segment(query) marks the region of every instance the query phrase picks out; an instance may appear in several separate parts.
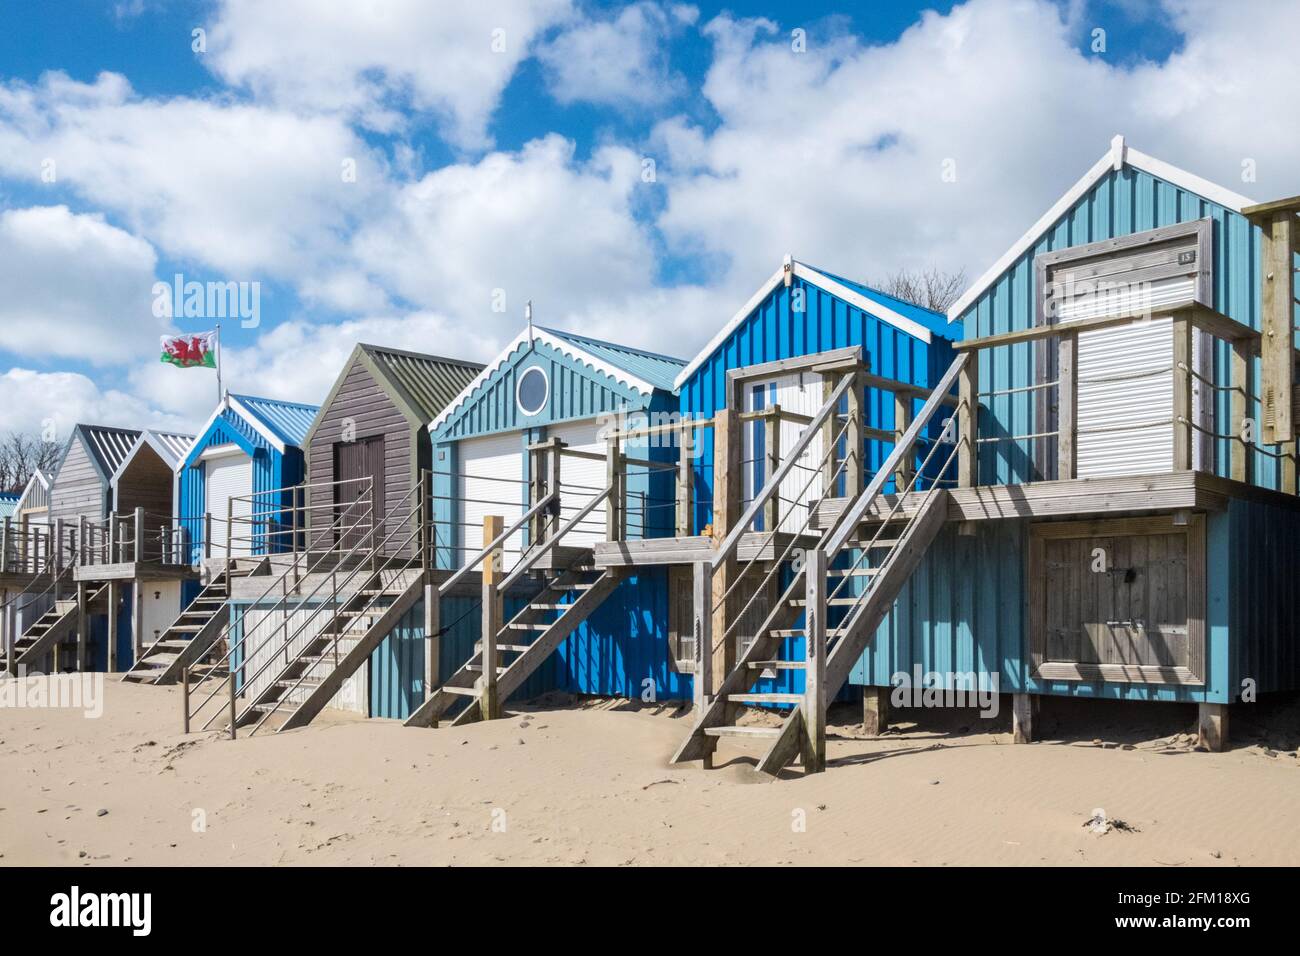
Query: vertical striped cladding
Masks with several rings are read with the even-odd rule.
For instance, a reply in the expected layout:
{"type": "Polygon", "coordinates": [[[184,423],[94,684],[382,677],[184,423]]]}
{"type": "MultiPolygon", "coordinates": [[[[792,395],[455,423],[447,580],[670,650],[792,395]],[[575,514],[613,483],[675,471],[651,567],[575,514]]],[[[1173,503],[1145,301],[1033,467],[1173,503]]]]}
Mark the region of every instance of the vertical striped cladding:
{"type": "Polygon", "coordinates": [[[437,429],[434,440],[441,442],[505,431],[536,427],[554,422],[591,417],[624,409],[630,404],[637,408],[643,407],[648,397],[541,341],[522,343],[501,361],[500,366],[454,409],[450,417],[437,429]],[[539,414],[526,416],[519,410],[515,397],[517,379],[524,369],[540,366],[546,373],[550,386],[546,406],[539,414]]]}
{"type": "MultiPolygon", "coordinates": [[[[850,675],[850,683],[887,687],[896,673],[907,673],[911,680],[914,667],[941,675],[936,686],[950,688],[949,674],[997,675],[998,690],[1081,697],[1157,701],[1228,702],[1232,689],[1229,658],[1229,622],[1243,610],[1234,587],[1231,606],[1227,575],[1207,575],[1206,682],[1203,687],[1076,681],[1045,681],[1030,676],[1026,611],[1026,555],[1029,521],[1018,519],[978,522],[975,535],[963,536],[951,524],[942,531],[898,597],[894,607],[850,675]]],[[[1229,529],[1229,514],[1211,514],[1207,529],[1207,563],[1210,568],[1222,567],[1228,556],[1229,540],[1237,540],[1237,531],[1229,529]]],[[[1232,646],[1239,645],[1237,625],[1233,624],[1232,646]]],[[[1233,504],[1234,523],[1238,503],[1233,504]]]]}
{"type": "MultiPolygon", "coordinates": [[[[196,439],[179,469],[176,513],[187,540],[192,543],[191,560],[199,560],[204,530],[203,516],[206,505],[206,465],[199,457],[208,449],[224,445],[238,445],[252,460],[253,493],[260,494],[292,487],[303,480],[303,453],[298,447],[288,446],[282,454],[239,413],[227,408],[216,418],[205,432],[196,439]]],[[[224,515],[214,515],[214,544],[224,548],[224,515]]],[[[277,539],[269,548],[273,551],[288,550],[288,540],[277,539]]],[[[288,492],[280,496],[279,505],[288,508],[292,501],[288,492]]],[[[264,553],[265,548],[258,546],[253,553],[264,553]]]]}
{"type": "MultiPolygon", "coordinates": [[[[667,642],[668,598],[666,569],[648,569],[622,583],[606,600],[534,673],[511,699],[524,700],[552,691],[589,695],[641,698],[652,689],[655,701],[690,699],[691,677],[674,671],[667,642]]],[[[405,718],[423,698],[424,641],[424,603],[416,603],[370,658],[371,717],[405,718]]],[[[476,598],[448,597],[441,600],[441,627],[447,629],[440,639],[440,680],[447,680],[470,656],[481,632],[481,606],[476,598]]],[[[505,613],[508,619],[523,607],[522,600],[506,600],[505,613]]]]}
{"type": "MultiPolygon", "coordinates": [[[[726,376],[729,369],[859,345],[872,373],[921,386],[932,385],[952,361],[951,341],[935,335],[929,344],[799,278],[789,288],[778,286],[681,385],[679,404],[683,416],[708,418],[726,405],[726,376]],[[804,311],[795,311],[795,295],[803,296],[804,311]]],[[[696,511],[694,526],[697,532],[710,522],[713,479],[713,430],[703,430],[703,448],[696,470],[696,511]]],[[[864,408],[870,428],[893,429],[895,421],[892,394],[869,388],[864,408]]],[[[864,461],[869,474],[878,468],[893,447],[888,443],[869,441],[864,461]]],[[[960,337],[960,327],[954,327],[954,335],[960,337]]]]}
{"type": "Polygon", "coordinates": [[[49,516],[52,524],[61,518],[66,524],[75,525],[83,515],[92,520],[102,520],[108,513],[108,480],[96,467],[95,460],[79,435],[74,435],[53,480],[50,494],[51,500],[49,516]]]}
{"type": "MultiPolygon", "coordinates": [[[[1032,328],[1038,291],[1033,259],[1039,254],[1205,218],[1213,220],[1213,303],[1218,311],[1254,329],[1261,328],[1260,233],[1240,214],[1128,165],[1103,177],[959,316],[968,338],[1032,328]]],[[[1034,344],[1024,343],[981,352],[979,374],[980,391],[1020,388],[1034,383],[1034,344]]],[[[1035,433],[1033,391],[986,398],[980,427],[983,435],[1019,435],[1035,433]]],[[[1019,483],[1033,479],[1031,441],[985,444],[980,455],[980,476],[983,483],[1019,483]]],[[[1255,456],[1256,484],[1276,489],[1278,474],[1277,460],[1259,452],[1255,456]]],[[[1229,346],[1218,342],[1214,359],[1216,381],[1227,381],[1231,363],[1229,346]]],[[[1222,439],[1216,441],[1216,473],[1227,475],[1229,443],[1222,439]]],[[[1229,394],[1221,392],[1216,413],[1220,422],[1227,421],[1229,394]]],[[[1257,359],[1254,380],[1260,379],[1257,359]]],[[[1252,415],[1260,416],[1257,403],[1252,415]]]]}
{"type": "Polygon", "coordinates": [[[1229,598],[1232,644],[1232,691],[1240,694],[1243,680],[1252,680],[1261,692],[1300,690],[1300,607],[1293,594],[1300,577],[1300,512],[1291,507],[1238,499],[1232,501],[1228,511],[1229,531],[1219,550],[1210,552],[1211,566],[1221,571],[1209,578],[1210,586],[1222,589],[1229,598]]]}

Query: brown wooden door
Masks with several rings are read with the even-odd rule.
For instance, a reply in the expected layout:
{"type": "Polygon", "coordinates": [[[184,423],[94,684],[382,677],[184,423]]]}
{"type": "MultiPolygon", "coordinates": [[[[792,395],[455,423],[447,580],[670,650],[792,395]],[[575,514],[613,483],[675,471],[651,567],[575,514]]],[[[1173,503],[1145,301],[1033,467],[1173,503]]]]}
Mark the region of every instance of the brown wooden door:
{"type": "Polygon", "coordinates": [[[1031,576],[1036,582],[1033,660],[1040,677],[1195,683],[1203,673],[1204,634],[1203,527],[1198,515],[1186,526],[1173,525],[1169,519],[1133,519],[1110,522],[1040,525],[1031,532],[1031,576]]]}
{"type": "Polygon", "coordinates": [[[339,527],[335,537],[341,547],[348,548],[355,546],[361,551],[374,546],[377,537],[382,537],[385,530],[382,526],[374,536],[366,537],[371,521],[381,521],[384,513],[385,497],[384,436],[375,436],[354,442],[335,444],[334,449],[334,480],[345,483],[335,485],[335,519],[339,527]],[[361,501],[366,495],[365,477],[371,479],[370,491],[371,503],[369,507],[361,501]]]}

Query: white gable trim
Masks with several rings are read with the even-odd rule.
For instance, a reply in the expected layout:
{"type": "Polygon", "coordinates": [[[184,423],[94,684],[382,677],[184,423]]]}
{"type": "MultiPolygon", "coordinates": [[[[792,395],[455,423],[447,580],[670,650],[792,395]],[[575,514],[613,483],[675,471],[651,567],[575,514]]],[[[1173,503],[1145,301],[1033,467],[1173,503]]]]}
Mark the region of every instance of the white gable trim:
{"type": "MultiPolygon", "coordinates": [[[[793,261],[793,274],[806,282],[842,299],[857,308],[927,343],[931,342],[930,330],[881,304],[871,300],[802,262],[793,261]]],[[[776,288],[784,280],[785,270],[784,265],[773,273],[710,341],[679,374],[674,381],[674,387],[679,389],[709,357],[713,355],[734,331],[776,288]]]]}
{"type": "MultiPolygon", "coordinates": [[[[532,341],[542,342],[570,358],[592,367],[594,371],[605,375],[645,395],[651,394],[656,388],[651,383],[595,356],[542,328],[533,327],[531,331],[532,341]]],[[[530,329],[525,329],[516,336],[427,426],[431,434],[449,420],[458,411],[477,389],[501,368],[521,344],[529,341],[530,329]]]]}
{"type": "Polygon", "coordinates": [[[173,452],[157,439],[153,430],[145,429],[136,442],[124,457],[117,469],[110,477],[110,482],[115,488],[120,478],[139,451],[146,444],[154,450],[162,460],[174,472],[178,469],[187,456],[176,458],[173,462],[173,452]]]}
{"type": "Polygon", "coordinates": [[[1256,204],[1253,200],[1127,146],[1122,136],[1118,135],[1112,140],[1111,149],[1079,180],[966,291],[948,310],[948,321],[954,321],[977,299],[1017,260],[1029,249],[1105,176],[1121,169],[1125,164],[1238,213],[1244,208],[1256,204]]]}

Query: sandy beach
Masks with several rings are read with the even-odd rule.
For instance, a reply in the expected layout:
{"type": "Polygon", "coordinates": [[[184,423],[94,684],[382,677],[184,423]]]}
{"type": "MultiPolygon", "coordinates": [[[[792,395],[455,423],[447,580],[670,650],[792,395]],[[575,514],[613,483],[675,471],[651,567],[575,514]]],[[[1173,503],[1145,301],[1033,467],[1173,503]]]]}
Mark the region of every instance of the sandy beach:
{"type": "Polygon", "coordinates": [[[179,689],[106,682],[103,717],[87,720],[78,710],[0,709],[0,864],[335,865],[599,864],[604,865],[776,864],[1239,865],[1300,863],[1299,707],[1291,700],[1233,709],[1233,749],[1221,755],[1194,750],[1193,707],[1048,700],[1041,721],[1045,740],[1012,746],[1007,715],[985,722],[971,712],[903,712],[886,736],[863,739],[852,706],[832,708],[827,773],[774,781],[750,769],[756,745],[723,743],[714,771],[666,763],[689,723],[684,710],[611,701],[551,700],[512,708],[510,718],[461,729],[420,730],[328,712],[308,729],[232,741],[215,732],[181,734],[179,689]],[[1087,825],[1098,809],[1110,825],[1087,825]]]}

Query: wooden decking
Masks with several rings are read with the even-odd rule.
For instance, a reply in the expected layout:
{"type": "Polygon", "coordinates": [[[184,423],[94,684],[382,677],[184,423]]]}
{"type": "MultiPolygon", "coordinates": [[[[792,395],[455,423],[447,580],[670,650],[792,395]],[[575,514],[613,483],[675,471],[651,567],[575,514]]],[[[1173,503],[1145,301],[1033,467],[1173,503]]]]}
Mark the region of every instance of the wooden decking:
{"type": "MultiPolygon", "coordinates": [[[[684,564],[705,560],[714,552],[715,542],[711,536],[670,537],[599,543],[594,544],[594,564],[599,568],[684,564]]],[[[772,561],[784,555],[795,536],[782,532],[775,535],[763,533],[750,533],[742,536],[736,551],[737,561],[746,562],[751,560],[772,561]]],[[[818,538],[814,535],[802,535],[800,543],[808,547],[814,547],[818,538]]]]}
{"type": "Polygon", "coordinates": [[[187,564],[166,563],[155,561],[90,564],[78,566],[73,569],[73,580],[80,582],[135,580],[148,581],[183,580],[198,579],[200,575],[199,569],[187,564]]]}

